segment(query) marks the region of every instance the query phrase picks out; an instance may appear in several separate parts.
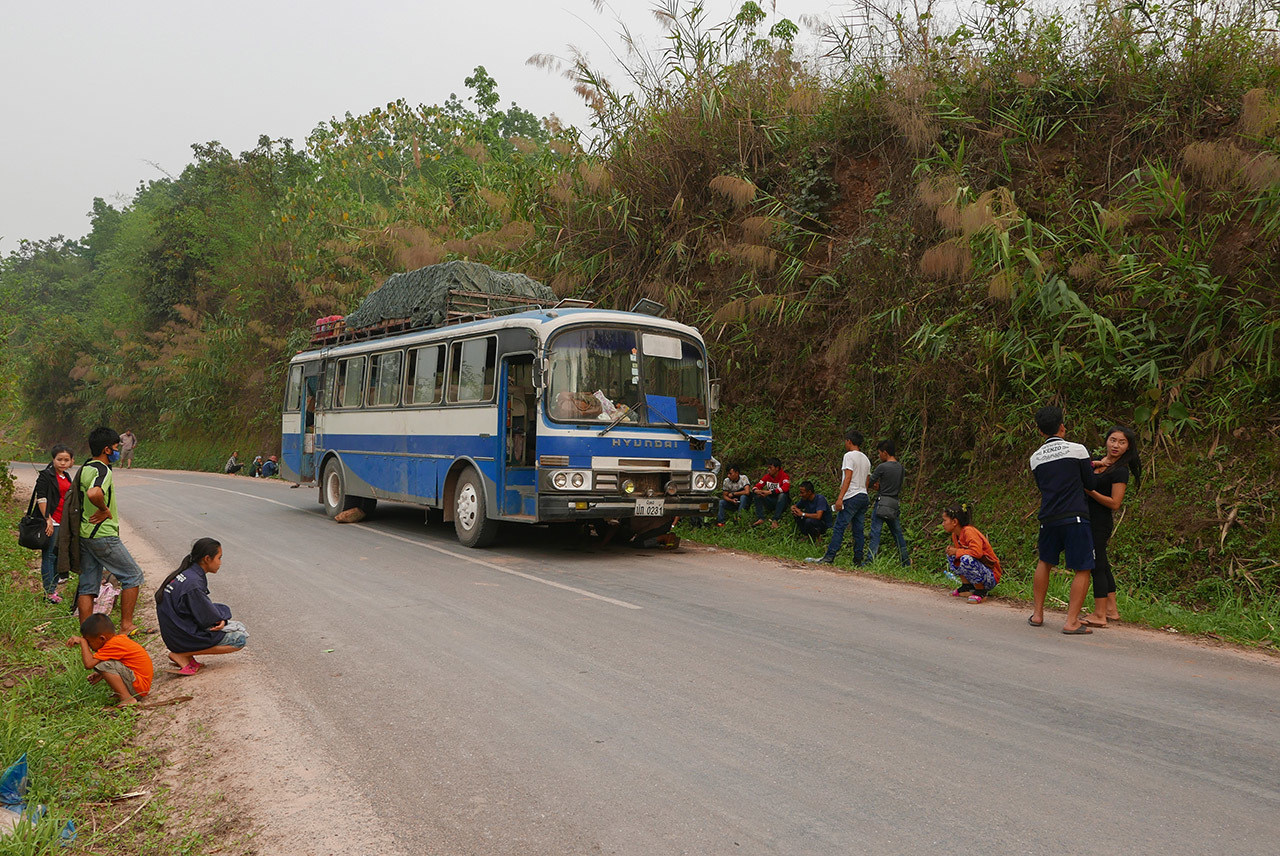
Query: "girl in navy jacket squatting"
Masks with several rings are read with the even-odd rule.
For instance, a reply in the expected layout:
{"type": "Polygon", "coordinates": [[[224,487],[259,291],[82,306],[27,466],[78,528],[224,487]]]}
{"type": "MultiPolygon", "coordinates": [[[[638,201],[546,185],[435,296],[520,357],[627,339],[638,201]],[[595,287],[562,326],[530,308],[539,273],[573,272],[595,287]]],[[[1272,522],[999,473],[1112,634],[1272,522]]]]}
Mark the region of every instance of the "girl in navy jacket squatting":
{"type": "Polygon", "coordinates": [[[169,659],[175,668],[173,672],[180,675],[194,675],[203,665],[195,659],[196,655],[230,654],[242,650],[248,640],[248,631],[242,623],[231,620],[232,613],[227,605],[213,602],[209,595],[207,575],[217,573],[221,566],[222,550],[220,543],[213,538],[201,538],[192,545],[191,551],[165,580],[156,593],[157,615],[163,640],[170,652],[169,659]]]}

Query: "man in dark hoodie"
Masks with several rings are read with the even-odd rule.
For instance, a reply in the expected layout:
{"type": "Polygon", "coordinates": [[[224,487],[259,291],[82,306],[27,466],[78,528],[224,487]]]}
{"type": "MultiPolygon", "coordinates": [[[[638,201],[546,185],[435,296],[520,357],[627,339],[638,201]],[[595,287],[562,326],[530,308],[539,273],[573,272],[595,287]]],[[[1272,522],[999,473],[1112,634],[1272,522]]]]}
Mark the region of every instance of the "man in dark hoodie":
{"type": "Polygon", "coordinates": [[[1031,470],[1041,493],[1039,517],[1038,561],[1033,584],[1033,612],[1027,623],[1037,627],[1044,624],[1043,612],[1051,573],[1064,557],[1067,569],[1074,571],[1063,634],[1082,635],[1092,632],[1078,620],[1089,587],[1094,560],[1092,535],[1085,490],[1095,488],[1096,480],[1089,451],[1080,444],[1066,441],[1063,414],[1061,408],[1046,406],[1037,411],[1035,421],[1045,440],[1030,459],[1031,470]]]}

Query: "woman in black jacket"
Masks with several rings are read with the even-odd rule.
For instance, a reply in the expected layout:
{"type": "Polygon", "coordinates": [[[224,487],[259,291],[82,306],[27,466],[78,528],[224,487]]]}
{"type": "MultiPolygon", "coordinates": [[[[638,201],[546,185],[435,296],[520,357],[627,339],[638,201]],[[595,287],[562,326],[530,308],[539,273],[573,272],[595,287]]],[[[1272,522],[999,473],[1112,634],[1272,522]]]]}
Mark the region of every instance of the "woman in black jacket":
{"type": "Polygon", "coordinates": [[[57,530],[61,522],[65,499],[73,484],[69,472],[74,461],[70,448],[58,443],[51,450],[51,463],[38,474],[35,486],[36,507],[46,519],[46,533],[50,536],[48,544],[43,552],[41,569],[43,589],[48,600],[53,603],[61,603],[62,599],[56,591],[58,581],[57,562],[57,530]]]}

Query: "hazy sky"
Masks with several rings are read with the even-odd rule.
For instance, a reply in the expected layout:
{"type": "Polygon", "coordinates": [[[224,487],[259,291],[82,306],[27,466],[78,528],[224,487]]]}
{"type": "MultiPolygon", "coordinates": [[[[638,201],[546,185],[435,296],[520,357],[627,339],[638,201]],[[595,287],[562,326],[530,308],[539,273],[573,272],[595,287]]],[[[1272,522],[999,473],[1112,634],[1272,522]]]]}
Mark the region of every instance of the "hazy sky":
{"type": "MultiPolygon", "coordinates": [[[[85,235],[93,196],[120,207],[129,200],[140,181],[179,174],[191,158],[191,143],[217,140],[234,153],[252,148],[260,134],[302,141],[319,122],[350,112],[357,115],[401,97],[412,103],[442,103],[452,91],[465,96],[464,78],[480,64],[497,80],[503,108],[512,100],[541,117],[554,112],[567,123],[585,125],[586,111],[565,78],[525,65],[535,52],[565,56],[571,43],[604,63],[611,47],[619,50],[618,15],[657,44],[661,41],[649,0],[613,0],[612,7],[598,13],[590,0],[418,0],[314,0],[307,2],[220,0],[212,3],[61,0],[0,0],[0,253],[16,248],[18,239],[85,235]]],[[[776,0],[776,15],[798,20],[802,14],[847,8],[837,0],[776,0]]],[[[726,19],[741,5],[741,0],[705,0],[711,21],[726,19]]]]}

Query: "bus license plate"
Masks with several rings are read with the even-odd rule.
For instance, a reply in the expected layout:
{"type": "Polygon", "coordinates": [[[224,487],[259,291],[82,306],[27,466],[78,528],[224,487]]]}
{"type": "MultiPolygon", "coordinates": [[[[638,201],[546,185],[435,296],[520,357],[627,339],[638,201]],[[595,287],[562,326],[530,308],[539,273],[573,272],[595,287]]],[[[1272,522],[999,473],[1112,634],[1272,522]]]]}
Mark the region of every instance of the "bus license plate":
{"type": "Polygon", "coordinates": [[[660,517],[664,515],[665,499],[640,498],[636,500],[635,511],[635,516],[642,517],[660,517]]]}

